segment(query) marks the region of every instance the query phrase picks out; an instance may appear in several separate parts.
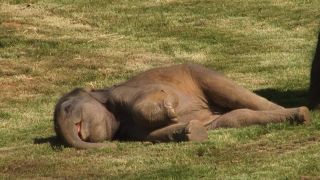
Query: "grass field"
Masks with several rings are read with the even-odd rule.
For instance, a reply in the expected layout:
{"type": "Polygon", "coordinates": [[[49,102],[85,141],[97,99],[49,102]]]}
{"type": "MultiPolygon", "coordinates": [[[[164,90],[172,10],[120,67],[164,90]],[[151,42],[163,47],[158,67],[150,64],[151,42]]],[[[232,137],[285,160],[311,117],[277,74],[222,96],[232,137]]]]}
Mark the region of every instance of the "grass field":
{"type": "Polygon", "coordinates": [[[86,87],[101,88],[121,82],[138,73],[150,68],[182,63],[197,63],[222,72],[240,84],[271,100],[287,107],[306,105],[306,95],[309,84],[310,65],[315,48],[317,33],[320,29],[320,0],[314,0],[198,0],[66,0],[1,0],[0,5],[0,178],[70,178],[93,179],[97,178],[124,179],[269,179],[297,179],[303,176],[320,178],[320,113],[312,112],[312,125],[292,126],[286,123],[235,129],[223,129],[209,132],[209,141],[202,143],[176,143],[148,144],[137,142],[115,142],[119,146],[115,149],[79,150],[58,146],[53,129],[52,117],[54,105],[60,96],[76,87],[86,87]]]}

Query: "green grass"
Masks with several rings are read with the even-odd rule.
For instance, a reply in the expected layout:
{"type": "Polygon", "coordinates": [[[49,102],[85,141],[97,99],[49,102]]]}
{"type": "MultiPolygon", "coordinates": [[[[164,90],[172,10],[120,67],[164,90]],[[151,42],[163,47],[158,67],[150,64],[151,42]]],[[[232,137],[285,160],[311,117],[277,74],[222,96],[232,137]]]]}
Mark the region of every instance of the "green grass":
{"type": "Polygon", "coordinates": [[[115,149],[83,150],[60,147],[54,136],[52,121],[53,109],[58,97],[76,87],[88,87],[101,88],[121,82],[138,73],[150,68],[182,63],[198,63],[222,72],[240,84],[271,100],[287,107],[306,105],[306,100],[311,62],[315,48],[317,32],[320,28],[320,0],[251,0],[245,1],[205,0],[201,1],[183,0],[121,0],[81,0],[77,1],[65,0],[5,0],[0,3],[0,178],[66,178],[154,179],[297,179],[303,176],[320,177],[320,112],[313,112],[311,126],[291,126],[285,123],[236,129],[223,129],[209,132],[209,141],[202,143],[175,143],[149,144],[137,142],[115,142],[119,146],[115,149]]]}

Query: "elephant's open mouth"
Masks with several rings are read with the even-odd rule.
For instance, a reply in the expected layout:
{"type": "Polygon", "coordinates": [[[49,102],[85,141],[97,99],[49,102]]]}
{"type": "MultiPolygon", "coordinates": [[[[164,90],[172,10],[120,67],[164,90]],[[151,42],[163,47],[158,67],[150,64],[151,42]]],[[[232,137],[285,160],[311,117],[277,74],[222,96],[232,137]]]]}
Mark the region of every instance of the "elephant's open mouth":
{"type": "Polygon", "coordinates": [[[80,138],[82,139],[81,132],[81,120],[80,122],[75,124],[76,126],[77,132],[80,138]]]}

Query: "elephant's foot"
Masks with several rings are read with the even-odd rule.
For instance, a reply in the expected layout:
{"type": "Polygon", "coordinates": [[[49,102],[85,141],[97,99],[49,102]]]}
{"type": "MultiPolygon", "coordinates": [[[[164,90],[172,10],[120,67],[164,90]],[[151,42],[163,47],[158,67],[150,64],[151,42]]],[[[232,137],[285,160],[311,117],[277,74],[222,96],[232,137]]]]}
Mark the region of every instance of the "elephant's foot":
{"type": "Polygon", "coordinates": [[[296,108],[292,108],[293,112],[291,112],[295,115],[293,115],[291,121],[290,119],[290,123],[305,124],[309,124],[310,122],[310,112],[308,108],[304,106],[303,106],[296,108]]]}
{"type": "Polygon", "coordinates": [[[310,122],[310,112],[308,108],[304,106],[298,108],[298,112],[296,118],[296,122],[300,124],[309,124],[310,122]]]}
{"type": "Polygon", "coordinates": [[[197,120],[191,120],[185,130],[187,139],[187,141],[200,142],[204,141],[208,139],[208,134],[206,129],[203,125],[202,123],[201,123],[197,120]]]}

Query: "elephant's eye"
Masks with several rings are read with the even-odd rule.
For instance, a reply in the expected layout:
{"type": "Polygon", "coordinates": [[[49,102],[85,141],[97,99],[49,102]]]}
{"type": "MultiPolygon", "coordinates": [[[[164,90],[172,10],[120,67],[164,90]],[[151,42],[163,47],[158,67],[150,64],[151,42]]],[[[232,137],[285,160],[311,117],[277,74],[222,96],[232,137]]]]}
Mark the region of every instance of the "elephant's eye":
{"type": "Polygon", "coordinates": [[[61,106],[63,110],[67,113],[69,113],[71,109],[72,103],[70,100],[68,101],[63,102],[61,106]]]}
{"type": "Polygon", "coordinates": [[[71,105],[67,105],[69,106],[64,107],[65,112],[68,113],[70,112],[71,105]]]}

